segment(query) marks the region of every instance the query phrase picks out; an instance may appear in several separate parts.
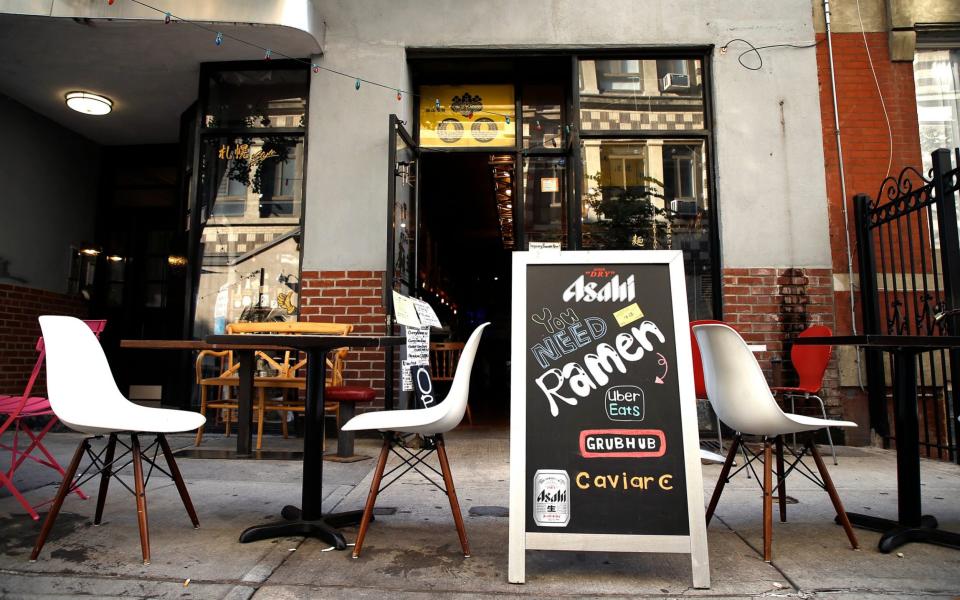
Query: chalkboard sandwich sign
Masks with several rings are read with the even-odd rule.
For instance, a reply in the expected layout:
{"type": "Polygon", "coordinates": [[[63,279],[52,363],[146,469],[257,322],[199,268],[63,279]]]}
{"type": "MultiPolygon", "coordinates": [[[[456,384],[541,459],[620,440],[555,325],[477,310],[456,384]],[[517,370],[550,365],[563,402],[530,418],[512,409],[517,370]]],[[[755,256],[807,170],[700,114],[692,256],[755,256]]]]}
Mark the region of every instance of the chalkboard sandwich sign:
{"type": "Polygon", "coordinates": [[[525,579],[525,553],[527,549],[683,553],[691,554],[694,587],[709,588],[709,569],[682,253],[678,251],[585,251],[544,253],[519,252],[513,253],[509,581],[522,584],[525,579]]]}

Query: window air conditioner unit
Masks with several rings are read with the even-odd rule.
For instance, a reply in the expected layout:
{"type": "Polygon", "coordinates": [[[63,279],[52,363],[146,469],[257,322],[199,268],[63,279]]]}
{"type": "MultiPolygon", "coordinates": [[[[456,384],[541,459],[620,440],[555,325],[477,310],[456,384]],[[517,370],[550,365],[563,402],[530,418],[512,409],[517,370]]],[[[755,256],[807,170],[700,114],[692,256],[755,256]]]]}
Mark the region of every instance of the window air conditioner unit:
{"type": "Polygon", "coordinates": [[[695,201],[671,200],[670,205],[670,210],[675,213],[681,215],[697,215],[697,204],[695,201]]]}
{"type": "Polygon", "coordinates": [[[661,91],[667,92],[672,91],[689,90],[690,86],[690,80],[689,75],[678,73],[667,73],[661,80],[661,91]]]}

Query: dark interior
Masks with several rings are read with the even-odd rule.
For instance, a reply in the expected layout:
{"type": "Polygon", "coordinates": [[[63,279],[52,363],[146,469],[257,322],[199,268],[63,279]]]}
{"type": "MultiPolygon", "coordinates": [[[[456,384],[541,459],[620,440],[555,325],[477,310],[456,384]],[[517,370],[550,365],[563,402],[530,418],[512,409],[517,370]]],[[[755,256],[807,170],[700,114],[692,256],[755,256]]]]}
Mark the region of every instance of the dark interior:
{"type": "Polygon", "coordinates": [[[476,325],[490,320],[491,325],[484,333],[471,379],[471,404],[475,422],[494,424],[505,422],[509,404],[510,270],[510,250],[504,248],[494,193],[493,170],[489,164],[490,153],[424,153],[420,168],[420,219],[419,268],[424,295],[435,304],[440,293],[457,311],[440,317],[451,325],[451,340],[464,342],[476,325]]]}

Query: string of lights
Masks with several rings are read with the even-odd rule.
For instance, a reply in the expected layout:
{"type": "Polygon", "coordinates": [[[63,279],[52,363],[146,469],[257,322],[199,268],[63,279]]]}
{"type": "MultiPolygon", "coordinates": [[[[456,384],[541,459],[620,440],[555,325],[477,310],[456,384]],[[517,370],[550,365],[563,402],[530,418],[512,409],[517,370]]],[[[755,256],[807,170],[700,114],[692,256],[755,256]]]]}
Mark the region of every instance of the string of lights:
{"type": "MultiPolygon", "coordinates": [[[[357,91],[361,89],[362,84],[366,84],[395,92],[397,100],[401,101],[404,94],[412,98],[421,98],[420,94],[403,88],[382,83],[295,57],[274,49],[265,47],[229,33],[225,33],[198,21],[194,21],[175,14],[141,0],[126,0],[129,2],[163,15],[165,24],[175,21],[189,25],[214,35],[214,43],[217,47],[221,47],[226,39],[258,50],[263,52],[263,60],[268,61],[277,57],[300,63],[312,69],[314,75],[324,71],[352,80],[357,91]]],[[[504,118],[507,125],[511,123],[510,115],[487,110],[480,110],[475,112],[494,115],[504,118]]],[[[437,111],[441,110],[440,100],[436,97],[435,104],[437,111]]],[[[117,0],[107,0],[108,5],[113,6],[117,0]]]]}

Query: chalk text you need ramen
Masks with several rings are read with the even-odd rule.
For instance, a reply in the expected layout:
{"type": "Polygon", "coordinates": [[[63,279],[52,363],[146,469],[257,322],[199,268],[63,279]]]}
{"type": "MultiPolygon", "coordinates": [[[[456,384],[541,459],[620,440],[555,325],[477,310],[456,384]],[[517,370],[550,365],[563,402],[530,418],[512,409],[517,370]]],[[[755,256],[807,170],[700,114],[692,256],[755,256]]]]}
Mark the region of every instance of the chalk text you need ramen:
{"type": "Polygon", "coordinates": [[[651,335],[662,345],[666,339],[655,323],[648,320],[630,329],[629,333],[625,332],[617,333],[612,345],[604,342],[598,344],[594,352],[584,355],[582,366],[579,362],[571,361],[562,366],[548,369],[534,380],[547,399],[552,417],[557,417],[559,413],[559,401],[571,406],[578,405],[578,398],[586,398],[592,391],[607,384],[615,368],[621,374],[627,373],[627,367],[643,359],[644,355],[653,352],[654,346],[650,339],[651,335]]]}

